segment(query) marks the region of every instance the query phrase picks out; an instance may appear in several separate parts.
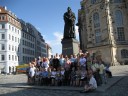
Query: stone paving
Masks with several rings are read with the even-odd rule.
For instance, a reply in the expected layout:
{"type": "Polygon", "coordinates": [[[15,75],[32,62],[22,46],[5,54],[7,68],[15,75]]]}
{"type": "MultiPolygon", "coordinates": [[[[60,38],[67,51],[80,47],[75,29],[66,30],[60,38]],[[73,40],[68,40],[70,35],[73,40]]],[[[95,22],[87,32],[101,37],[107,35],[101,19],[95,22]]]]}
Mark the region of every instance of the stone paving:
{"type": "MultiPolygon", "coordinates": [[[[63,87],[40,86],[29,86],[26,84],[27,78],[28,77],[24,74],[19,74],[17,75],[0,75],[0,96],[46,96],[54,96],[52,95],[59,96],[72,96],[70,95],[79,96],[85,96],[85,94],[81,93],[78,92],[84,88],[80,87],[63,87]]],[[[96,91],[92,93],[86,94],[86,96],[117,96],[121,96],[122,93],[122,96],[127,96],[126,93],[128,93],[128,77],[125,76],[128,76],[128,67],[127,65],[125,66],[115,66],[110,68],[114,76],[113,78],[108,79],[108,84],[98,87],[97,91],[96,91]],[[124,93],[125,91],[125,95],[124,93]]]]}

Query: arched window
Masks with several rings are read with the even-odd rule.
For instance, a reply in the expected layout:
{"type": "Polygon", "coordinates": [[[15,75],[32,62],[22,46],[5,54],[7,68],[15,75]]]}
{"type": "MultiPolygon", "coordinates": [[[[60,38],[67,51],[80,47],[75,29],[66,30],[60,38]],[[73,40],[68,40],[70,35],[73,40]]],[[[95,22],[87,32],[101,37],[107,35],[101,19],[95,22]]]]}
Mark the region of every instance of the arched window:
{"type": "Polygon", "coordinates": [[[94,28],[100,27],[100,25],[99,14],[97,12],[93,14],[93,16],[94,28]]]}
{"type": "Polygon", "coordinates": [[[117,27],[118,41],[125,41],[125,37],[123,23],[123,16],[121,11],[120,10],[116,10],[115,13],[115,22],[117,27]]]}
{"type": "Polygon", "coordinates": [[[99,14],[97,12],[93,14],[93,21],[94,25],[95,37],[95,41],[96,43],[100,43],[101,41],[101,36],[100,25],[100,21],[99,14]]]}
{"type": "Polygon", "coordinates": [[[124,49],[122,50],[121,51],[121,57],[124,58],[128,58],[128,50],[124,49]]]}
{"type": "Polygon", "coordinates": [[[91,0],[91,4],[95,4],[96,2],[96,0],[91,0]]]}
{"type": "Polygon", "coordinates": [[[120,10],[116,10],[115,13],[115,18],[116,26],[123,26],[123,16],[121,11],[120,10]]]}
{"type": "Polygon", "coordinates": [[[124,1],[122,0],[114,0],[114,3],[122,3],[124,1]]]}

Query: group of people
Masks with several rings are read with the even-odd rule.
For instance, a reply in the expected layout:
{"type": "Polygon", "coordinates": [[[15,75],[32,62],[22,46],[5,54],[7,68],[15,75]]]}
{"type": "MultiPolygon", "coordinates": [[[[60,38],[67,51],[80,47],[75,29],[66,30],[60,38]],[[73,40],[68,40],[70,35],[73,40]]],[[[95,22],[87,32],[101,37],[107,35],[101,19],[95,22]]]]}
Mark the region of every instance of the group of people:
{"type": "Polygon", "coordinates": [[[82,53],[78,55],[72,55],[63,57],[62,53],[59,57],[57,53],[53,58],[51,58],[49,59],[44,57],[42,58],[40,57],[29,63],[29,68],[27,69],[28,81],[29,84],[34,84],[52,86],[84,86],[85,88],[84,92],[92,90],[94,90],[99,86],[107,83],[107,77],[112,77],[111,71],[109,69],[109,65],[105,65],[103,61],[100,59],[101,60],[97,60],[97,58],[91,58],[88,52],[84,53],[82,53]]]}

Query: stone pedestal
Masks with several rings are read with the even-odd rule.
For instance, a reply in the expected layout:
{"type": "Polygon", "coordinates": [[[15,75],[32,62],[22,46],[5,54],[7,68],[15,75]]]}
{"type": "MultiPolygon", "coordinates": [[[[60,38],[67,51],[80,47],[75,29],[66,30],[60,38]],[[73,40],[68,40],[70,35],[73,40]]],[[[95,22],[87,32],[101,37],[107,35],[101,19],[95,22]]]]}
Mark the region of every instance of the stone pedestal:
{"type": "Polygon", "coordinates": [[[70,39],[62,39],[61,44],[62,42],[62,53],[64,56],[67,55],[69,56],[74,54],[78,54],[79,52],[79,41],[73,38],[68,38],[70,39]]]}

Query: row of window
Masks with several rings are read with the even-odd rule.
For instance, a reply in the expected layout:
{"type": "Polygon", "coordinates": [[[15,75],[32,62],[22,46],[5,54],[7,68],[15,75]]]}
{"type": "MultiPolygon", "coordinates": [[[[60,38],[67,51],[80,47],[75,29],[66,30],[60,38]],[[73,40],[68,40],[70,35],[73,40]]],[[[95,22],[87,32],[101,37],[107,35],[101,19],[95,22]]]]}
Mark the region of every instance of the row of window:
{"type": "MultiPolygon", "coordinates": [[[[15,46],[11,45],[13,46],[9,45],[9,50],[16,51],[17,52],[18,51],[19,53],[19,47],[15,46]]],[[[4,52],[5,48],[5,44],[0,44],[1,46],[1,50],[3,50],[4,52]]]]}
{"type": "Polygon", "coordinates": [[[22,43],[22,44],[31,48],[34,48],[34,44],[31,43],[27,41],[23,40],[22,43]]]}
{"type": "Polygon", "coordinates": [[[5,15],[0,15],[0,20],[4,21],[6,17],[5,15]]]}
{"type": "Polygon", "coordinates": [[[9,40],[10,40],[20,43],[20,39],[16,37],[12,36],[9,34],[9,40]],[[15,40],[14,41],[14,39],[15,39],[15,40]]]}
{"type": "Polygon", "coordinates": [[[19,34],[20,30],[15,27],[14,27],[10,25],[9,26],[9,30],[13,31],[18,34],[19,34]]]}
{"type": "Polygon", "coordinates": [[[17,26],[21,25],[20,24],[18,21],[13,18],[9,16],[8,17],[8,21],[12,23],[17,26]]]}
{"type": "MultiPolygon", "coordinates": [[[[113,0],[114,3],[121,3],[125,0],[113,0]]],[[[95,4],[100,0],[91,0],[91,4],[95,4]]],[[[111,1],[112,3],[112,0],[111,1]]]]}
{"type": "MultiPolygon", "coordinates": [[[[8,55],[8,59],[13,61],[17,61],[18,60],[19,62],[19,56],[13,55],[8,55]]],[[[1,61],[4,61],[5,59],[5,55],[1,55],[1,61]]]]}
{"type": "Polygon", "coordinates": [[[23,32],[23,37],[33,42],[35,41],[34,37],[31,36],[23,32]]]}
{"type": "Polygon", "coordinates": [[[15,46],[11,45],[13,46],[9,45],[9,50],[16,51],[17,52],[18,51],[19,53],[19,47],[15,46]]]}
{"type": "Polygon", "coordinates": [[[9,55],[9,60],[15,61],[19,61],[19,56],[13,55],[9,55]]]}
{"type": "Polygon", "coordinates": [[[29,49],[23,48],[23,50],[22,50],[24,54],[33,55],[34,55],[34,51],[29,49]]]}
{"type": "Polygon", "coordinates": [[[28,63],[32,61],[33,60],[35,59],[33,57],[23,56],[23,61],[24,63],[28,63]]]}
{"type": "Polygon", "coordinates": [[[124,58],[128,58],[128,50],[124,49],[122,50],[121,51],[121,57],[124,58]]]}
{"type": "MultiPolygon", "coordinates": [[[[117,27],[117,33],[118,39],[117,37],[118,41],[125,41],[125,37],[123,23],[123,16],[121,11],[120,10],[116,10],[118,11],[115,11],[115,23],[117,27]]],[[[100,19],[99,12],[98,14],[97,12],[93,14],[93,23],[94,21],[93,25],[94,23],[95,37],[95,41],[96,43],[100,43],[102,39],[101,38],[102,33],[101,35],[100,24],[100,19]]]]}

